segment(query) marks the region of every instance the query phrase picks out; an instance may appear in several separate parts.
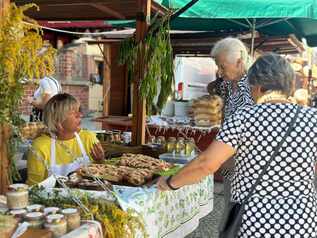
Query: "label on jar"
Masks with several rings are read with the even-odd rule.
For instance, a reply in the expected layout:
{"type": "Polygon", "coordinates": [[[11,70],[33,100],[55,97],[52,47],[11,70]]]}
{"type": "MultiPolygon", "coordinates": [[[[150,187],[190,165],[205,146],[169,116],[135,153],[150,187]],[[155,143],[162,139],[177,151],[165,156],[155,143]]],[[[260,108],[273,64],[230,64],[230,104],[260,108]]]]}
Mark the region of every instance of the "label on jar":
{"type": "Polygon", "coordinates": [[[26,218],[35,219],[40,218],[44,215],[43,214],[42,212],[31,212],[26,214],[26,218]]]}
{"type": "Polygon", "coordinates": [[[44,214],[47,215],[58,213],[60,209],[57,207],[46,207],[48,208],[44,208],[44,214]]]}
{"type": "Polygon", "coordinates": [[[78,212],[79,211],[75,208],[66,208],[68,209],[63,209],[62,212],[63,214],[68,215],[73,214],[78,212]]]}
{"type": "Polygon", "coordinates": [[[64,215],[60,214],[51,214],[53,215],[48,215],[46,218],[47,222],[50,223],[58,223],[64,219],[64,215]]]}
{"type": "Polygon", "coordinates": [[[27,213],[28,212],[24,209],[15,209],[17,210],[12,210],[9,212],[10,214],[15,216],[16,215],[22,215],[27,213]]]}
{"type": "Polygon", "coordinates": [[[28,189],[28,185],[20,183],[16,183],[18,184],[13,184],[9,186],[9,190],[14,191],[26,191],[28,189]]]}
{"type": "Polygon", "coordinates": [[[39,204],[35,204],[27,206],[27,208],[26,208],[28,212],[38,212],[42,210],[43,208],[43,206],[39,204]]]}

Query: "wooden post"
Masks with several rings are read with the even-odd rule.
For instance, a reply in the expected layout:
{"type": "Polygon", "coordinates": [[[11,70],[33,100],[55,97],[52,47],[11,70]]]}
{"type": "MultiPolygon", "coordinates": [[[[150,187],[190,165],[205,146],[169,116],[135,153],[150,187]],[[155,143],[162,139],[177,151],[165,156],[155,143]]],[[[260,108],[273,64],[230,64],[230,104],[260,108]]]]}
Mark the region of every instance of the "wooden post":
{"type": "Polygon", "coordinates": [[[11,133],[10,127],[8,124],[4,124],[0,126],[0,194],[4,194],[7,190],[9,183],[10,185],[9,174],[9,169],[8,150],[8,141],[10,137],[10,131],[11,133]]]}
{"type": "Polygon", "coordinates": [[[7,9],[9,7],[10,1],[11,0],[0,0],[0,17],[3,16],[5,9],[7,9]]]}
{"type": "MultiPolygon", "coordinates": [[[[138,61],[136,73],[134,82],[133,87],[133,105],[132,136],[132,145],[141,145],[145,143],[145,134],[146,112],[146,107],[145,100],[140,97],[139,87],[140,83],[143,79],[144,73],[144,65],[141,64],[143,56],[142,52],[138,57],[138,61]]],[[[137,2],[139,10],[136,23],[136,41],[139,42],[143,40],[147,31],[148,27],[149,18],[151,13],[151,0],[138,0],[137,2]]]]}
{"type": "MultiPolygon", "coordinates": [[[[3,125],[0,125],[0,194],[4,194],[7,190],[9,183],[9,173],[8,175],[9,170],[8,151],[8,140],[10,136],[10,134],[9,125],[5,124],[1,124],[3,125]]],[[[0,0],[0,20],[6,10],[9,6],[10,2],[9,0],[0,0]]]]}
{"type": "Polygon", "coordinates": [[[110,103],[111,83],[111,45],[109,44],[103,44],[104,50],[103,48],[104,62],[104,70],[103,89],[103,116],[107,116],[109,115],[110,107],[110,103]]]}

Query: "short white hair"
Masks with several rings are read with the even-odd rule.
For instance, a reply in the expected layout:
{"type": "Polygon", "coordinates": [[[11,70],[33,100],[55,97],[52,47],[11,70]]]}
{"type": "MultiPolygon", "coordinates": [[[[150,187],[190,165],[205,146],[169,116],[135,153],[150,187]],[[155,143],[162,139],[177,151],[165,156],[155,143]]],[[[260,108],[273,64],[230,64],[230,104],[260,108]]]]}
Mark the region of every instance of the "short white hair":
{"type": "Polygon", "coordinates": [[[250,58],[248,54],[248,50],[244,43],[240,40],[236,38],[228,37],[218,41],[214,46],[211,51],[211,56],[216,59],[219,55],[224,54],[229,62],[233,62],[239,59],[241,59],[246,70],[247,69],[248,69],[250,62],[250,58]]]}

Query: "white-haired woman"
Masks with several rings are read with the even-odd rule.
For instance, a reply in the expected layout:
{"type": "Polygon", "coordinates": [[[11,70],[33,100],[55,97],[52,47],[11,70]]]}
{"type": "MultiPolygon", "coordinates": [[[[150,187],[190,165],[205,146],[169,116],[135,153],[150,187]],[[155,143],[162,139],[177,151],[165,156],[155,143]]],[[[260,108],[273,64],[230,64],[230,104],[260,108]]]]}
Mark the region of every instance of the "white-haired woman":
{"type": "Polygon", "coordinates": [[[290,64],[281,56],[274,54],[267,54],[260,57],[250,69],[248,74],[254,98],[258,101],[256,105],[243,108],[226,119],[215,140],[206,151],[186,166],[175,175],[166,179],[162,177],[158,183],[158,187],[161,191],[176,189],[182,186],[198,182],[205,176],[218,170],[221,165],[231,157],[235,155],[235,169],[232,184],[232,201],[242,204],[245,210],[242,217],[242,222],[238,230],[238,234],[230,238],[260,238],[295,237],[306,238],[317,237],[317,195],[314,180],[315,168],[317,160],[317,109],[308,107],[301,107],[290,102],[288,98],[293,92],[293,86],[295,74],[290,64]]]}
{"type": "MultiPolygon", "coordinates": [[[[249,57],[247,48],[239,39],[228,37],[216,42],[211,52],[211,56],[214,58],[218,68],[218,77],[216,81],[208,85],[210,91],[215,91],[224,99],[224,119],[228,118],[238,110],[246,106],[249,106],[254,104],[251,94],[248,79],[246,74],[249,66],[249,57]]],[[[221,173],[224,177],[224,195],[225,203],[222,220],[218,229],[223,230],[224,221],[229,211],[228,209],[231,196],[231,179],[234,168],[234,159],[232,158],[225,163],[222,168],[221,173]]]]}
{"type": "Polygon", "coordinates": [[[28,152],[27,169],[27,175],[28,173],[27,183],[31,185],[41,182],[45,179],[52,173],[59,175],[65,176],[79,168],[84,163],[88,163],[93,160],[101,161],[104,157],[104,153],[102,147],[99,142],[94,133],[80,128],[82,114],[80,111],[80,103],[71,95],[66,93],[54,95],[47,103],[44,108],[43,117],[44,115],[44,122],[50,133],[50,135],[44,134],[34,140],[32,144],[32,149],[28,152]]]}

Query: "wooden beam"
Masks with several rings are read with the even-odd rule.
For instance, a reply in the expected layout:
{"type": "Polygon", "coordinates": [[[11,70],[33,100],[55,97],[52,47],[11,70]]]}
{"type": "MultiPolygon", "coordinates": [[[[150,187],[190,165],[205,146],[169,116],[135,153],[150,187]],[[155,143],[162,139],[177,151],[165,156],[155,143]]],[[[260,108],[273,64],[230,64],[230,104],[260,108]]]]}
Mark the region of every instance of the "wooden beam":
{"type": "MultiPolygon", "coordinates": [[[[113,4],[114,1],[112,0],[33,0],[32,3],[34,3],[38,5],[50,5],[69,4],[82,4],[80,3],[87,4],[113,4]]],[[[15,2],[20,5],[30,3],[30,0],[16,0],[13,2],[15,2]]]]}
{"type": "MultiPolygon", "coordinates": [[[[139,90],[139,86],[144,77],[144,67],[141,63],[144,56],[142,53],[138,55],[138,61],[136,73],[134,82],[133,87],[133,103],[132,108],[133,106],[132,133],[132,145],[141,145],[145,143],[145,134],[146,112],[146,100],[141,98],[139,90]]],[[[141,12],[144,16],[142,20],[139,16],[137,19],[136,26],[136,41],[139,42],[143,40],[146,34],[148,27],[149,19],[151,12],[151,0],[138,0],[137,2],[140,14],[141,12]]]]}
{"type": "Polygon", "coordinates": [[[104,70],[103,89],[103,114],[104,116],[108,116],[109,115],[110,103],[111,83],[111,45],[109,44],[103,44],[104,48],[103,47],[104,63],[104,70]]]}
{"type": "Polygon", "coordinates": [[[93,4],[88,4],[103,12],[109,15],[117,18],[122,20],[125,19],[125,16],[114,10],[109,7],[106,6],[101,4],[97,4],[91,3],[93,4]]]}

